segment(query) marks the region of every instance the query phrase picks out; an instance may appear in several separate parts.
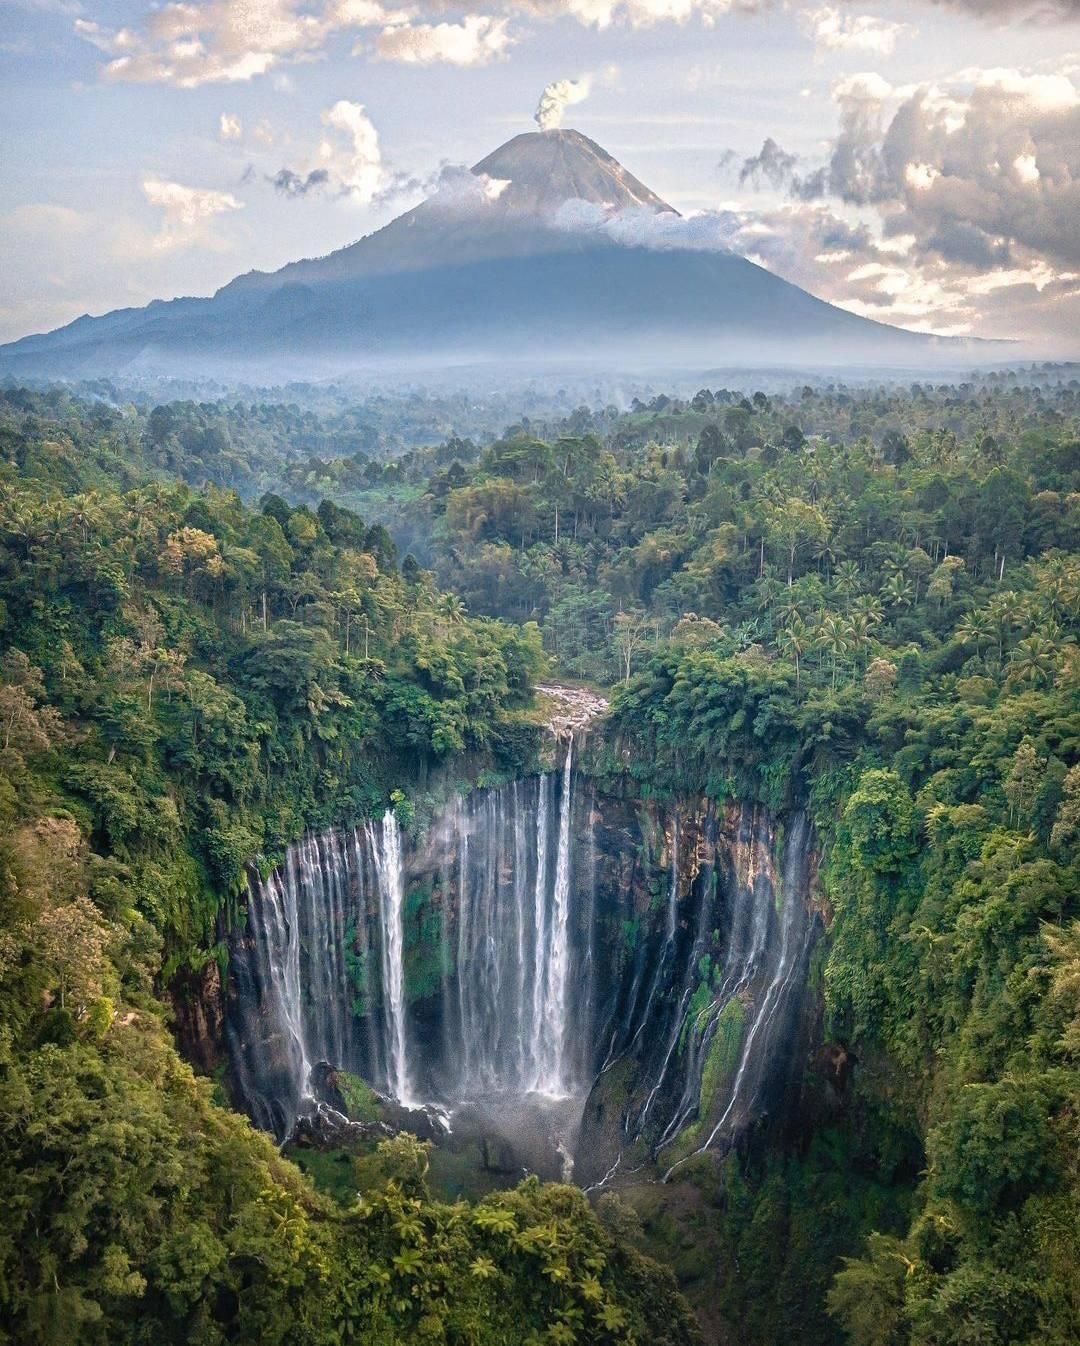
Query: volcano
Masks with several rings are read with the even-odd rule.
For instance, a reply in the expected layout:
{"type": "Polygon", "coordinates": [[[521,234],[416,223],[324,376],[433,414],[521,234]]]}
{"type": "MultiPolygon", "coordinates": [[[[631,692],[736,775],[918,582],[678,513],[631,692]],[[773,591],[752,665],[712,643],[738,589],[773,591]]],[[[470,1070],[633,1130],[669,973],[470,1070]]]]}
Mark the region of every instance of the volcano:
{"type": "Polygon", "coordinates": [[[431,197],[369,236],[322,258],[297,261],[275,272],[240,275],[209,298],[182,298],[80,319],[56,331],[0,347],[0,376],[78,378],[138,375],[274,381],[289,378],[408,376],[472,367],[488,372],[574,366],[629,371],[770,365],[926,367],[946,341],[864,319],[827,303],[731,251],[699,246],[675,210],[594,142],[576,130],[560,129],[518,135],[470,169],[444,173],[431,197]]]}

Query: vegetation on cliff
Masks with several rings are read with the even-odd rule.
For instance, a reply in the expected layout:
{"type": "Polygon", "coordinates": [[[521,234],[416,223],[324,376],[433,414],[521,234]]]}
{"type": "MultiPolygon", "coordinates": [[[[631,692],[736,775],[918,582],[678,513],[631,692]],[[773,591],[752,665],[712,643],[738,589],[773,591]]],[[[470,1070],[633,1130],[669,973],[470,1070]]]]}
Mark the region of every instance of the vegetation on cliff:
{"type": "MultiPolygon", "coordinates": [[[[465,751],[504,773],[533,761],[537,730],[526,704],[547,652],[564,673],[614,687],[610,727],[589,768],[614,788],[668,799],[690,792],[810,807],[822,852],[821,895],[831,926],[814,971],[830,1055],[808,1066],[800,1115],[747,1137],[739,1152],[686,1165],[676,1185],[626,1194],[721,1340],[765,1346],[782,1339],[871,1346],[1064,1345],[1080,1336],[1080,1189],[1076,1121],[1080,1106],[1080,444],[1076,387],[1007,380],[856,394],[832,387],[769,397],[716,390],[614,412],[577,413],[542,438],[524,423],[483,447],[459,439],[382,464],[371,452],[319,459],[283,449],[256,484],[280,490],[248,508],[229,488],[243,474],[209,432],[228,420],[232,444],[259,446],[287,417],[186,404],[167,415],[9,393],[0,410],[0,1060],[2,1332],[12,1341],[526,1340],[691,1340],[667,1281],[599,1227],[572,1192],[531,1187],[471,1209],[432,1204],[422,1188],[423,1155],[396,1149],[357,1207],[331,1207],[181,1064],[167,1039],[159,993],[173,968],[211,958],[250,856],[275,857],[298,831],[385,808],[390,789],[465,751]],[[323,494],[382,515],[456,598],[375,525],[323,494]]],[[[608,1222],[632,1234],[630,1213],[612,1206],[608,1222]]]]}
{"type": "Polygon", "coordinates": [[[514,771],[532,759],[537,730],[521,713],[543,661],[536,633],[466,616],[414,566],[398,567],[386,532],[335,506],[292,509],[276,496],[252,512],[230,492],[154,482],[120,459],[87,412],[79,436],[35,422],[6,430],[0,480],[0,1183],[0,1341],[14,1343],[361,1342],[692,1342],[695,1330],[666,1273],[604,1231],[578,1192],[530,1184],[474,1207],[438,1205],[426,1192],[424,1151],[402,1138],[354,1178],[362,1194],[343,1208],[323,1197],[176,1055],[160,995],[172,968],[210,957],[250,858],[274,855],[303,828],[386,808],[389,787],[462,750],[514,771]]]}

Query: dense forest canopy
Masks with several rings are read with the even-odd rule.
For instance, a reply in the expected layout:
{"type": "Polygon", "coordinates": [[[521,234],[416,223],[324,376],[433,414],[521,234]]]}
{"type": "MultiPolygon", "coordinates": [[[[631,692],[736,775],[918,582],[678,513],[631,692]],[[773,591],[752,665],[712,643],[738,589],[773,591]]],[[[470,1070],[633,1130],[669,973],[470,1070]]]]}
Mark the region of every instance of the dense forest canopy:
{"type": "Polygon", "coordinates": [[[495,435],[476,414],[420,448],[365,439],[360,418],[274,405],[96,402],[16,389],[0,397],[0,1128],[0,1195],[9,1216],[0,1238],[0,1340],[20,1341],[690,1341],[694,1332],[666,1276],[635,1245],[667,1259],[719,1341],[911,1346],[1072,1343],[1080,1332],[1080,391],[1075,380],[996,375],[953,386],[710,390],[518,423],[495,435]],[[810,808],[818,838],[827,938],[812,967],[824,1045],[846,1083],[844,1105],[764,1128],[719,1163],[706,1154],[682,1169],[681,1196],[656,1183],[602,1203],[603,1224],[575,1191],[530,1184],[470,1208],[431,1199],[422,1150],[399,1139],[358,1175],[361,1202],[341,1208],[315,1191],[176,1057],[163,1021],[169,979],[215,958],[251,859],[271,863],[304,828],[370,816],[394,802],[403,819],[422,823],[426,780],[467,760],[487,780],[530,770],[539,740],[531,687],[549,669],[612,691],[612,711],[589,768],[616,790],[670,799],[691,793],[810,808]]]}
{"type": "Polygon", "coordinates": [[[271,496],[253,513],[231,492],[152,482],[95,430],[92,410],[77,441],[63,432],[7,434],[0,487],[2,619],[0,830],[0,1204],[0,1340],[11,1342],[228,1342],[573,1341],[693,1341],[695,1332],[665,1273],[603,1229],[577,1191],[530,1184],[474,1208],[438,1204],[427,1191],[424,1146],[389,1140],[356,1178],[365,1196],[344,1210],[320,1195],[225,1103],[218,1087],[194,1078],[169,1041],[161,995],[173,971],[224,953],[217,940],[250,860],[271,858],[304,827],[409,804],[389,787],[467,749],[496,769],[521,769],[532,753],[537,730],[521,713],[542,662],[537,633],[470,618],[413,566],[400,571],[386,531],[328,503],[316,513],[271,496]]]}

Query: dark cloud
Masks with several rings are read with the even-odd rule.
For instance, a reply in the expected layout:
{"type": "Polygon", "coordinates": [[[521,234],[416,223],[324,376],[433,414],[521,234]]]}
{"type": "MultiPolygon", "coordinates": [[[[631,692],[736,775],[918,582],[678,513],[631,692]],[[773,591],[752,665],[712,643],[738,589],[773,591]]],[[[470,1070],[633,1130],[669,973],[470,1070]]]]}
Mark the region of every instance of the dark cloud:
{"type": "Polygon", "coordinates": [[[283,168],[267,179],[281,195],[291,199],[303,198],[313,191],[319,191],[329,184],[329,172],[325,169],[315,169],[304,175],[287,168],[283,168]]]}
{"type": "Polygon", "coordinates": [[[748,181],[757,186],[763,180],[777,188],[787,185],[793,178],[799,157],[784,150],[773,138],[769,137],[764,141],[758,154],[743,161],[739,173],[739,182],[742,186],[748,181]]]}
{"type": "Polygon", "coordinates": [[[1071,21],[1080,17],[1080,0],[933,0],[943,8],[958,9],[992,21],[1026,20],[1033,22],[1055,23],[1071,21]]]}
{"type": "Polygon", "coordinates": [[[977,227],[963,220],[949,219],[939,221],[936,227],[923,238],[922,242],[925,252],[935,253],[952,261],[975,270],[1010,266],[1014,260],[1013,251],[1008,240],[990,238],[977,227]]]}
{"type": "Polygon", "coordinates": [[[901,98],[877,75],[857,75],[839,83],[834,92],[841,124],[824,164],[800,175],[794,171],[793,158],[767,139],[760,155],[745,161],[740,180],[786,182],[793,198],[807,202],[834,198],[850,206],[879,208],[887,236],[912,236],[917,254],[937,256],[972,269],[1024,265],[1036,257],[1071,269],[1080,263],[1080,94],[1067,76],[999,70],[979,72],[956,88],[924,87],[901,98]]]}

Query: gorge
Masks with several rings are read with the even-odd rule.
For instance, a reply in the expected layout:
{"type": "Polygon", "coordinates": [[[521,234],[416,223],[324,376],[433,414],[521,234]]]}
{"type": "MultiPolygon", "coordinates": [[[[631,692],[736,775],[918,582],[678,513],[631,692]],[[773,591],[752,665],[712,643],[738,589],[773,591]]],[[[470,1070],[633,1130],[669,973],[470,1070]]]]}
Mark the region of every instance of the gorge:
{"type": "Polygon", "coordinates": [[[811,900],[814,866],[811,829],[801,812],[781,821],[763,807],[693,798],[663,803],[615,797],[577,763],[572,733],[559,744],[560,761],[550,771],[451,798],[422,829],[403,827],[391,809],[377,822],[308,835],[290,847],[284,864],[264,876],[251,871],[246,922],[232,933],[228,1003],[229,1056],[237,1099],[259,1126],[285,1141],[313,1092],[312,1071],[318,1062],[360,1077],[405,1109],[425,1104],[444,1111],[449,1120],[499,1117],[504,1134],[549,1128],[547,1153],[529,1148],[530,1164],[557,1176],[572,1156],[575,1181],[600,1188],[647,1164],[666,1175],[698,1151],[726,1149],[739,1132],[764,1113],[778,1111],[806,1053],[806,976],[810,950],[821,923],[811,900]]]}

